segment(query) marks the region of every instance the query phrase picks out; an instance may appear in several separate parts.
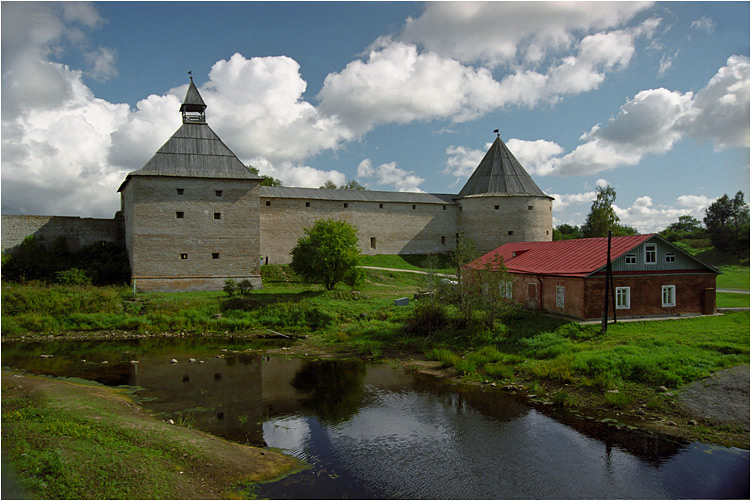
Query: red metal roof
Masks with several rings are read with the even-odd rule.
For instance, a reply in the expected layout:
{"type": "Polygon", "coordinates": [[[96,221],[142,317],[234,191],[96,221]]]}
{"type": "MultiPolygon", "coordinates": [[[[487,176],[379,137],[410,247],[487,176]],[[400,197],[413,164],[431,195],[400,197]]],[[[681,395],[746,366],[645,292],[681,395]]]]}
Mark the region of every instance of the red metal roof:
{"type": "MultiPolygon", "coordinates": [[[[509,272],[584,277],[607,265],[607,253],[608,237],[593,238],[538,242],[517,242],[505,244],[468,264],[470,268],[481,268],[494,262],[498,257],[502,257],[503,261],[509,272]]],[[[611,261],[617,258],[655,236],[655,234],[611,237],[611,261]]]]}

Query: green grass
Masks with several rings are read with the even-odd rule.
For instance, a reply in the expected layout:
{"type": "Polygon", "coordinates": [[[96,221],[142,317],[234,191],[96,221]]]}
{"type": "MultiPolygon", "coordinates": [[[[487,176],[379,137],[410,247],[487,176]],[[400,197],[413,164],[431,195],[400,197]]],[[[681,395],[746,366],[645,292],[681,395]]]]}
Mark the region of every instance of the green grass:
{"type": "Polygon", "coordinates": [[[201,432],[179,426],[170,426],[140,412],[119,391],[90,384],[86,385],[28,376],[12,379],[9,373],[2,373],[2,426],[3,468],[10,466],[21,494],[30,499],[179,499],[212,497],[230,492],[235,482],[267,480],[299,466],[296,461],[267,450],[263,457],[254,449],[233,444],[201,432]]]}
{"type": "Polygon", "coordinates": [[[747,307],[751,306],[751,295],[740,293],[731,293],[717,292],[716,305],[718,308],[747,307]]]}
{"type": "MultiPolygon", "coordinates": [[[[429,256],[420,254],[421,255],[361,255],[359,264],[362,266],[369,266],[398,269],[423,271],[427,270],[425,259],[429,256]]],[[[439,273],[456,274],[456,269],[451,263],[449,256],[446,254],[435,254],[436,266],[435,271],[439,273]]]]}
{"type": "Polygon", "coordinates": [[[744,266],[740,265],[725,265],[719,267],[722,274],[717,276],[716,285],[718,289],[731,289],[744,290],[748,291],[750,286],[750,269],[748,265],[744,266]]]}

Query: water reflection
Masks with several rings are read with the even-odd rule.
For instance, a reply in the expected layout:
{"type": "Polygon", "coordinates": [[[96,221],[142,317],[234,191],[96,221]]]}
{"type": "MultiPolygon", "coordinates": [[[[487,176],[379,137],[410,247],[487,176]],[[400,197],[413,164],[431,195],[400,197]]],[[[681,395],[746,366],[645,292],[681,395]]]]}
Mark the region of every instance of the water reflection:
{"type": "Polygon", "coordinates": [[[310,463],[313,469],[258,488],[259,497],[282,498],[662,498],[749,497],[749,451],[683,444],[573,420],[564,414],[556,420],[502,393],[445,384],[423,376],[355,360],[309,360],[272,357],[246,351],[249,346],[238,340],[170,340],[165,342],[14,344],[2,347],[3,364],[43,374],[81,377],[109,384],[136,386],[145,407],[165,419],[173,419],[242,443],[275,446],[310,463]]]}
{"type": "Polygon", "coordinates": [[[315,416],[324,423],[335,424],[340,423],[349,419],[357,413],[361,404],[366,367],[364,363],[358,360],[318,360],[305,363],[295,374],[290,385],[304,396],[300,401],[304,407],[312,411],[315,416]]]}

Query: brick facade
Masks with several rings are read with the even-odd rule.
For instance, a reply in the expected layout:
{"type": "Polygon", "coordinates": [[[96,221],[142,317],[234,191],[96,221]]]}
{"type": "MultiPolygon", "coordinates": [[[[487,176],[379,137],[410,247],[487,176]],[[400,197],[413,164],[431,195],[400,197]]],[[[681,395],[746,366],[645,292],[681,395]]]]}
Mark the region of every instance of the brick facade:
{"type": "MultiPolygon", "coordinates": [[[[617,318],[711,314],[715,312],[715,274],[697,271],[688,273],[670,274],[615,275],[613,291],[617,287],[628,287],[630,303],[629,308],[619,308],[616,312],[617,318]],[[662,306],[662,286],[675,286],[675,306],[662,306]]],[[[521,274],[510,274],[513,285],[512,300],[528,309],[539,310],[584,319],[601,319],[604,310],[605,282],[605,275],[579,278],[521,274]],[[563,288],[563,307],[558,304],[558,286],[563,288]]],[[[611,295],[609,302],[609,318],[613,318],[613,300],[611,295]]]]}

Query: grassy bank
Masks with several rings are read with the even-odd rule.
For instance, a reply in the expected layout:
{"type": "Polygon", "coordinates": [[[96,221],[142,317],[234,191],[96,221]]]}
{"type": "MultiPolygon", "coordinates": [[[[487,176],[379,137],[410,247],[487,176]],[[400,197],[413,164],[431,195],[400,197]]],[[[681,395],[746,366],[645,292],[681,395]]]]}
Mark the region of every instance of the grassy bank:
{"type": "Polygon", "coordinates": [[[2,375],[2,440],[3,454],[13,472],[14,485],[3,485],[3,491],[31,499],[208,499],[232,497],[255,482],[267,481],[300,468],[301,464],[294,459],[274,452],[232,443],[196,430],[167,424],[145,414],[123,393],[113,389],[12,373],[4,371],[2,375]]]}
{"type": "MultiPolygon", "coordinates": [[[[622,323],[611,326],[606,336],[599,333],[599,326],[583,326],[568,319],[519,310],[509,312],[488,327],[465,321],[454,305],[427,308],[412,300],[406,307],[394,306],[394,298],[410,296],[423,285],[424,276],[418,274],[370,270],[358,291],[341,288],[330,291],[303,284],[283,266],[263,266],[264,290],[253,291],[248,297],[229,298],[222,292],[203,293],[139,294],[134,301],[132,291],[113,288],[40,287],[8,284],[3,285],[3,339],[33,338],[66,333],[109,332],[116,338],[124,333],[184,333],[191,335],[234,333],[268,334],[269,330],[300,337],[297,343],[299,353],[318,351],[402,360],[431,358],[441,363],[446,374],[477,382],[489,381],[502,386],[523,381],[527,392],[545,401],[564,407],[598,408],[603,412],[633,413],[636,419],[680,415],[673,394],[683,386],[722,369],[749,362],[749,313],[665,321],[622,323]]],[[[719,305],[736,299],[718,294],[719,305]]],[[[706,438],[721,429],[716,427],[703,432],[706,438]]],[[[728,429],[723,432],[743,436],[738,430],[728,429]]]]}

